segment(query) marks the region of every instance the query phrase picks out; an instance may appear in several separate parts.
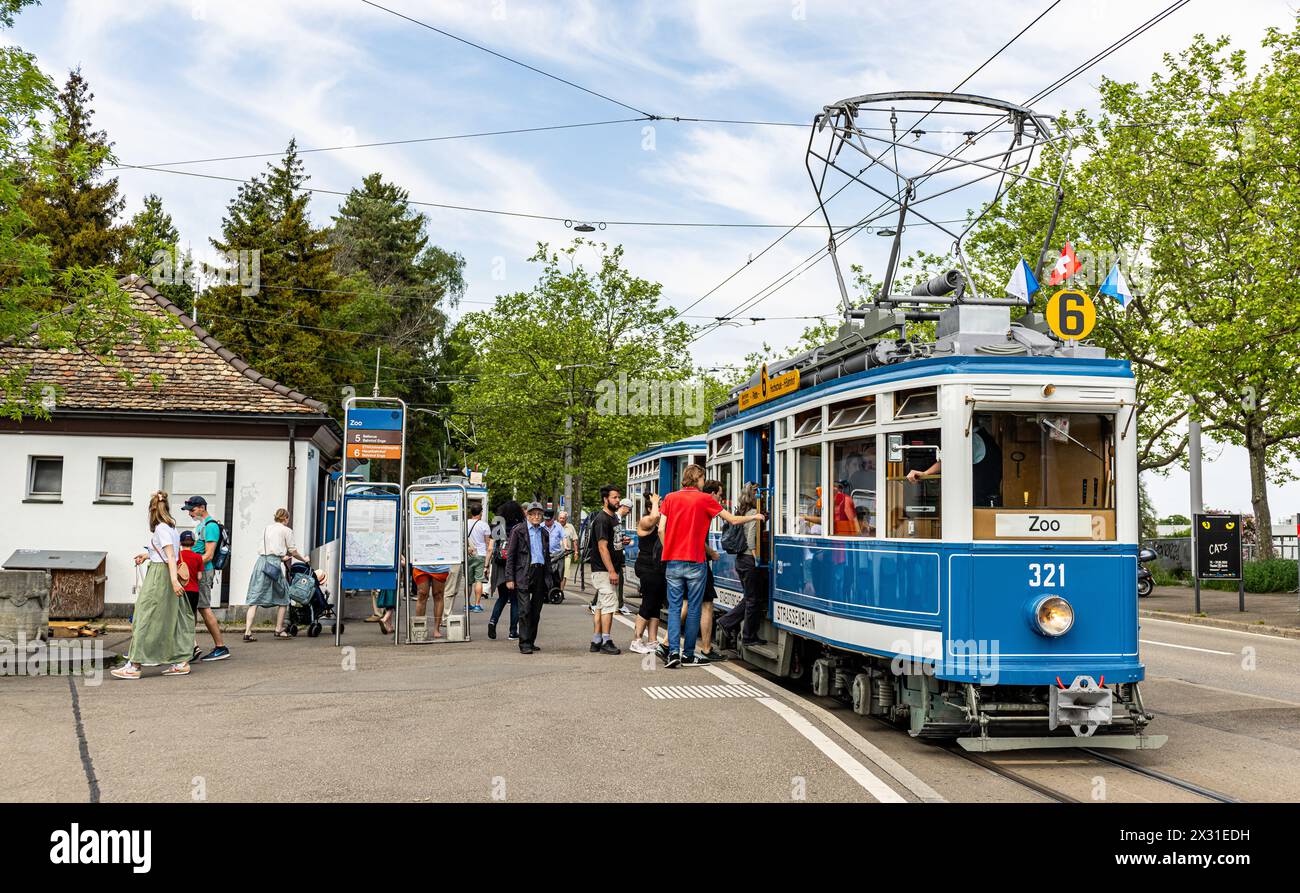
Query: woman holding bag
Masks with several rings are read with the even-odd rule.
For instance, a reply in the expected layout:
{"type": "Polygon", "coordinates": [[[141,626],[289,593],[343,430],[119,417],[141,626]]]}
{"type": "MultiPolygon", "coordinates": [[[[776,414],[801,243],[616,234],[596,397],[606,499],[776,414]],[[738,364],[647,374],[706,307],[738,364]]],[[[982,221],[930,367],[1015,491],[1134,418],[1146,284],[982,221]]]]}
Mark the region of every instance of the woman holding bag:
{"type": "Polygon", "coordinates": [[[131,645],[124,665],[109,672],[118,679],[140,679],[142,666],[170,665],[162,674],[169,676],[188,675],[195,641],[194,615],[187,598],[178,560],[181,543],[170,512],[167,492],[157,491],[151,497],[149,505],[150,539],[145,551],[134,558],[137,566],[148,564],[135,606],[131,645]]]}
{"type": "Polygon", "coordinates": [[[243,638],[245,642],[257,641],[251,632],[257,606],[275,606],[277,610],[275,638],[292,638],[284,629],[285,612],[289,603],[286,558],[293,557],[304,563],[309,563],[308,559],[296,550],[293,531],[287,525],[290,513],[284,508],[276,510],[273,523],[266,527],[263,534],[263,551],[255,562],[249,584],[247,598],[246,628],[243,638]]]}

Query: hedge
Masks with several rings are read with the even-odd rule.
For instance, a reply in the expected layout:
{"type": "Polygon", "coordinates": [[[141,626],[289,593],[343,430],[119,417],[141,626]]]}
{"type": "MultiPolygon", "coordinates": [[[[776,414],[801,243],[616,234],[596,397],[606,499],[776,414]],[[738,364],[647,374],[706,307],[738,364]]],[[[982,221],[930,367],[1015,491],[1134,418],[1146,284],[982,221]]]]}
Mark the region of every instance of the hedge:
{"type": "MultiPolygon", "coordinates": [[[[1243,579],[1245,591],[1255,593],[1289,592],[1296,589],[1298,569],[1296,561],[1284,559],[1246,561],[1243,567],[1243,579]]],[[[1202,582],[1203,588],[1228,591],[1237,591],[1237,582],[1233,580],[1206,580],[1202,582]]]]}

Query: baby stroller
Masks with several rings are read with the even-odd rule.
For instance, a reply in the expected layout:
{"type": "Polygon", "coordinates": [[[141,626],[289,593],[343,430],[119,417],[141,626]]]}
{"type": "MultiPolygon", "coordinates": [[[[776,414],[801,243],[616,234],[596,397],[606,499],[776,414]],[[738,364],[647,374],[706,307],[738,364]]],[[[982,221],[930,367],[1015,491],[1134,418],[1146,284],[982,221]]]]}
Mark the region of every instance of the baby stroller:
{"type": "Polygon", "coordinates": [[[564,585],[563,572],[566,554],[562,552],[550,557],[551,585],[547,597],[548,604],[561,604],[564,600],[564,585]]]}
{"type": "Polygon", "coordinates": [[[292,636],[296,636],[300,626],[306,627],[308,637],[318,637],[322,631],[321,619],[334,616],[334,612],[328,601],[315,574],[307,564],[300,562],[293,562],[290,567],[290,579],[288,592],[291,604],[285,629],[292,636]]]}

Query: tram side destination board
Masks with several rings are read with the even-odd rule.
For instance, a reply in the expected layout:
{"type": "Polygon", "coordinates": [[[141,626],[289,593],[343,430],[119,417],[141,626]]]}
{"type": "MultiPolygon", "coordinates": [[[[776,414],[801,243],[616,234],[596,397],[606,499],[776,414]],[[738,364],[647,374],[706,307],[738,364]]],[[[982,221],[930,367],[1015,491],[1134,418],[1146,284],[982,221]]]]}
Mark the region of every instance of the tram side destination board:
{"type": "Polygon", "coordinates": [[[394,460],[402,458],[402,412],[398,409],[353,409],[348,413],[345,451],[347,458],[365,460],[394,460]]]}
{"type": "Polygon", "coordinates": [[[799,369],[793,369],[769,378],[767,365],[763,364],[760,370],[760,383],[738,394],[738,408],[742,411],[759,404],[796,391],[799,387],[800,379],[799,369]]]}
{"type": "Polygon", "coordinates": [[[1196,514],[1193,522],[1194,546],[1196,557],[1196,576],[1202,579],[1221,579],[1238,580],[1242,578],[1241,515],[1218,515],[1196,514]]]}

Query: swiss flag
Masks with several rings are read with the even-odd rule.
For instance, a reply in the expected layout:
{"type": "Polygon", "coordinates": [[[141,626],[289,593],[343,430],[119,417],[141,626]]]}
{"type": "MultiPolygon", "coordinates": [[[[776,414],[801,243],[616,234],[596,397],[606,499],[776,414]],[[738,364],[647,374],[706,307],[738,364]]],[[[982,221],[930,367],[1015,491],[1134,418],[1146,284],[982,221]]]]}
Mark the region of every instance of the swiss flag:
{"type": "Polygon", "coordinates": [[[1078,259],[1071,243],[1067,241],[1050,273],[1049,280],[1049,285],[1057,285],[1066,281],[1081,269],[1082,265],[1078,259]]]}

